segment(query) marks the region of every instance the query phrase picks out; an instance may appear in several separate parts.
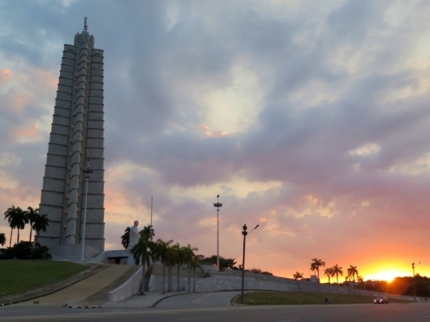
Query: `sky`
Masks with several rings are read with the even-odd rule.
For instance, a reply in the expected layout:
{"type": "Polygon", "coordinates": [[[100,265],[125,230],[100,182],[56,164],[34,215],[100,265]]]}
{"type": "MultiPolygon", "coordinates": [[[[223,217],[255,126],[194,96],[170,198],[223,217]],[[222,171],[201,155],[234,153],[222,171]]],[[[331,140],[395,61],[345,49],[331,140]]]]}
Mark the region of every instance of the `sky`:
{"type": "MultiPolygon", "coordinates": [[[[246,238],[246,268],[257,268],[290,278],[298,271],[309,277],[312,258],[322,259],[328,268],[337,264],[345,271],[352,264],[365,279],[383,279],[412,275],[411,263],[417,263],[415,273],[430,275],[430,139],[430,2],[426,0],[308,0],[165,1],[109,0],[23,0],[0,2],[0,208],[4,212],[12,205],[25,209],[39,205],[61,59],[64,44],[73,44],[74,35],[83,30],[84,16],[88,17],[88,31],[95,36],[95,47],[105,51],[105,249],[121,249],[120,236],[137,219],[141,228],[150,223],[152,195],[155,237],[198,248],[197,254],[216,255],[217,229],[216,196],[220,194],[219,231],[220,255],[242,263],[242,226],[246,223],[250,229],[259,224],[246,238]]],[[[10,228],[1,216],[0,229],[9,240],[10,228]]],[[[28,239],[27,227],[20,235],[28,239]]]]}

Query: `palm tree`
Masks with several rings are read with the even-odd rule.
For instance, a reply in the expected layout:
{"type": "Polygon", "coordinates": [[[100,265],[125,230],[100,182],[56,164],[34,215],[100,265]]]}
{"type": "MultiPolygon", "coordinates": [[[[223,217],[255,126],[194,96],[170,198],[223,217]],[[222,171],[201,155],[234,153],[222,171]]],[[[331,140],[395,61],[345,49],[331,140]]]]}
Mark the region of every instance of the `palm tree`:
{"type": "MultiPolygon", "coordinates": [[[[31,243],[33,232],[33,230],[36,230],[35,227],[34,228],[36,222],[39,224],[35,226],[37,226],[41,224],[39,210],[39,208],[33,209],[32,207],[28,207],[26,213],[26,218],[28,223],[29,221],[30,225],[30,241],[31,243]]],[[[46,227],[50,225],[48,224],[40,228],[39,231],[41,230],[46,231],[46,227]]],[[[45,215],[44,215],[45,217],[47,216],[45,215]]]]}
{"type": "Polygon", "coordinates": [[[7,220],[11,229],[10,240],[9,238],[10,243],[9,247],[11,247],[11,243],[12,239],[13,229],[15,228],[15,224],[13,222],[14,217],[17,210],[13,204],[10,208],[8,208],[4,215],[5,220],[7,220]]]}
{"type": "Polygon", "coordinates": [[[154,230],[152,225],[147,225],[149,226],[144,226],[144,228],[139,232],[141,236],[141,237],[147,240],[152,240],[155,235],[154,230]]]}
{"type": "Polygon", "coordinates": [[[320,259],[314,258],[312,260],[311,267],[311,271],[315,271],[317,272],[318,284],[320,280],[319,269],[322,265],[324,268],[326,263],[320,259]]]}
{"type": "Polygon", "coordinates": [[[35,230],[36,233],[35,238],[35,243],[37,243],[37,240],[39,236],[40,231],[46,232],[47,231],[47,227],[49,227],[49,220],[47,215],[45,214],[43,215],[37,214],[37,216],[35,216],[34,221],[32,224],[31,229],[35,230]]]}
{"type": "Polygon", "coordinates": [[[180,273],[180,268],[183,263],[184,259],[184,253],[179,243],[176,243],[172,248],[172,249],[174,252],[174,262],[177,266],[177,292],[179,292],[180,273]]]}
{"type": "Polygon", "coordinates": [[[39,210],[38,208],[34,209],[33,208],[29,206],[27,209],[26,214],[26,219],[27,221],[30,225],[30,233],[29,240],[31,243],[32,239],[32,234],[33,230],[32,227],[33,223],[36,219],[36,215],[37,217],[39,214],[39,210]]]}
{"type": "Polygon", "coordinates": [[[362,276],[358,275],[357,276],[357,283],[359,283],[358,286],[358,288],[361,282],[363,286],[363,290],[364,288],[364,284],[365,286],[364,281],[364,280],[362,276]]]}
{"type": "Polygon", "coordinates": [[[17,243],[19,243],[20,239],[20,230],[24,229],[25,228],[25,224],[28,223],[27,214],[27,212],[18,207],[15,216],[15,220],[17,231],[17,243]]]}
{"type": "Polygon", "coordinates": [[[0,233],[0,245],[4,246],[4,245],[6,242],[6,238],[4,233],[0,233]]]}
{"type": "Polygon", "coordinates": [[[191,290],[191,265],[192,261],[195,256],[195,251],[198,251],[198,248],[192,247],[188,244],[186,247],[182,247],[181,249],[183,257],[183,262],[187,264],[188,264],[188,292],[192,291],[191,290]]]}
{"type": "Polygon", "coordinates": [[[324,276],[325,274],[328,278],[328,282],[330,285],[330,279],[332,275],[333,269],[332,267],[328,267],[330,268],[326,268],[324,271],[324,276]]]}
{"type": "Polygon", "coordinates": [[[140,291],[142,296],[144,294],[145,280],[146,269],[150,264],[152,258],[152,254],[151,250],[154,246],[150,244],[153,243],[153,242],[144,238],[140,238],[138,243],[131,249],[131,253],[132,253],[135,260],[135,264],[138,265],[141,261],[142,265],[143,277],[140,291]]]}
{"type": "Polygon", "coordinates": [[[130,236],[130,227],[128,227],[125,229],[125,233],[121,236],[121,242],[122,246],[126,249],[128,248],[130,236]]]}
{"type": "Polygon", "coordinates": [[[353,281],[354,291],[355,294],[355,277],[359,275],[358,274],[357,266],[350,265],[350,266],[347,270],[348,277],[353,281]]]}
{"type": "Polygon", "coordinates": [[[200,261],[198,256],[194,256],[192,259],[191,263],[191,267],[193,270],[193,277],[194,281],[193,286],[193,292],[197,291],[196,290],[196,270],[197,268],[201,270],[202,270],[201,266],[200,265],[200,261]]]}
{"type": "Polygon", "coordinates": [[[167,250],[166,257],[166,264],[168,268],[168,292],[170,292],[173,290],[172,273],[172,267],[174,266],[176,259],[176,252],[173,246],[169,246],[167,250]]]}
{"type": "Polygon", "coordinates": [[[13,229],[16,228],[18,232],[17,237],[17,243],[19,243],[20,237],[20,235],[19,230],[24,229],[25,225],[28,221],[26,216],[26,212],[21,209],[22,208],[11,206],[4,214],[5,218],[9,223],[10,228],[11,226],[11,233],[10,244],[11,242],[13,229]]]}
{"type": "Polygon", "coordinates": [[[339,275],[343,276],[343,272],[342,267],[339,267],[337,263],[336,265],[331,268],[333,269],[332,276],[336,276],[337,290],[338,292],[338,277],[339,275]]]}
{"type": "Polygon", "coordinates": [[[166,242],[159,238],[156,242],[156,246],[155,255],[156,259],[161,261],[163,265],[163,279],[162,290],[162,294],[165,294],[165,271],[166,263],[168,262],[168,258],[170,245],[173,241],[174,240],[170,240],[166,242]]]}
{"type": "Polygon", "coordinates": [[[299,292],[300,290],[300,281],[304,276],[304,274],[299,272],[296,272],[293,276],[294,280],[297,280],[298,284],[299,292]]]}

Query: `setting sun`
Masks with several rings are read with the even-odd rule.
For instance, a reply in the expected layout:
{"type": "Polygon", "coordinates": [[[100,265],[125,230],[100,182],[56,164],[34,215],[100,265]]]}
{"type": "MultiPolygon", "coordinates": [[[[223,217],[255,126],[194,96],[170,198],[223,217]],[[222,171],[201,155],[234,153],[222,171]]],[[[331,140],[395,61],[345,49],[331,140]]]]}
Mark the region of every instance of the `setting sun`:
{"type": "Polygon", "coordinates": [[[366,274],[365,276],[365,280],[384,280],[388,282],[390,282],[395,278],[397,277],[410,276],[412,275],[412,272],[408,272],[403,270],[399,270],[394,269],[390,270],[384,270],[378,271],[372,274],[366,274]]]}

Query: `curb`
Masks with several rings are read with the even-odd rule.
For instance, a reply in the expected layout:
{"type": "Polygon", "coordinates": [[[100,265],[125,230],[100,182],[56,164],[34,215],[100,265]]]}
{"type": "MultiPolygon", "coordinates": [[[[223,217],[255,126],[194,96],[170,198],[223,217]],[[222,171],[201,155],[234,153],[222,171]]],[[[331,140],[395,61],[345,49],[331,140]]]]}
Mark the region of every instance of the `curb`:
{"type": "Polygon", "coordinates": [[[75,306],[70,305],[66,306],[67,308],[74,309],[99,309],[103,307],[101,306],[75,306]]]}

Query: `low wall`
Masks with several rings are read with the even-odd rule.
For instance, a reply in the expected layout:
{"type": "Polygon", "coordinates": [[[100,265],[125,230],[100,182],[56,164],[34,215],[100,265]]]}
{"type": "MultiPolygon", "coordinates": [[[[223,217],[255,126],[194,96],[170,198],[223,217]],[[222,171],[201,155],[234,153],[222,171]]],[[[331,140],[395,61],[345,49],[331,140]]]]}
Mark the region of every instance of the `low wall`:
{"type": "Polygon", "coordinates": [[[140,288],[142,281],[142,272],[143,268],[141,266],[126,282],[119,287],[112,291],[107,294],[106,300],[112,302],[117,302],[122,301],[130,297],[138,292],[140,288]]]}

